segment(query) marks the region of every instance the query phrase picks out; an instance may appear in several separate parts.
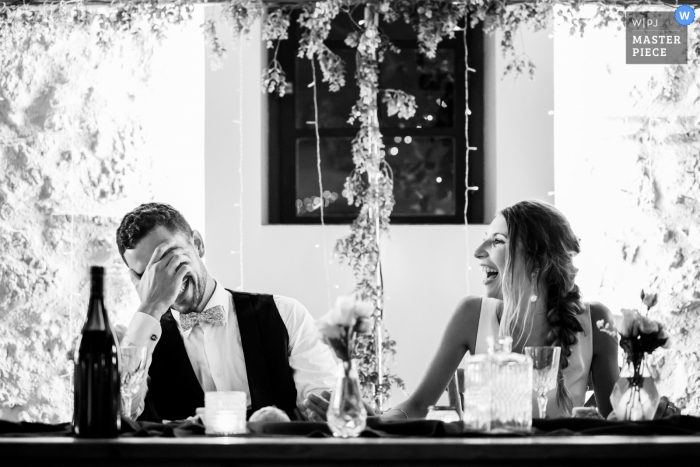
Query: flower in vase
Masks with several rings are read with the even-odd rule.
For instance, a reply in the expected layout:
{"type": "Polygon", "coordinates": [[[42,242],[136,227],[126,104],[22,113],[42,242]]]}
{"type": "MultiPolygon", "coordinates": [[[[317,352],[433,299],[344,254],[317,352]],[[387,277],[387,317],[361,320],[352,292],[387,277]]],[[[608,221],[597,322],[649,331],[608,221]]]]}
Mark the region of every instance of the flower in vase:
{"type": "Polygon", "coordinates": [[[324,340],[329,339],[338,339],[342,338],[343,334],[343,327],[332,323],[322,319],[317,322],[317,326],[321,335],[324,340]]]}
{"type": "Polygon", "coordinates": [[[640,317],[639,312],[635,309],[621,309],[622,316],[615,316],[615,328],[619,331],[620,336],[625,337],[630,337],[634,330],[636,320],[640,317]]]}
{"type": "Polygon", "coordinates": [[[358,319],[370,317],[373,313],[374,309],[370,303],[358,300],[353,296],[341,296],[336,300],[335,307],[328,313],[332,313],[332,319],[338,324],[349,327],[354,325],[358,319]]]}
{"type": "Polygon", "coordinates": [[[665,331],[662,324],[657,321],[652,320],[641,315],[637,310],[623,309],[623,317],[618,325],[618,329],[621,336],[620,344],[628,354],[633,353],[651,353],[656,349],[660,347],[669,348],[671,343],[669,335],[665,331]]]}
{"type": "MultiPolygon", "coordinates": [[[[620,345],[624,351],[628,362],[638,366],[645,354],[650,354],[659,347],[669,348],[671,343],[670,337],[665,331],[661,323],[643,316],[635,309],[621,309],[622,316],[615,316],[615,327],[601,320],[596,323],[600,330],[614,337],[616,330],[620,336],[620,345]]],[[[645,294],[643,290],[641,297],[648,310],[656,304],[658,300],[656,294],[645,294]]]]}
{"type": "Polygon", "coordinates": [[[643,303],[647,306],[647,310],[651,309],[651,308],[657,304],[658,298],[657,294],[654,293],[646,294],[644,290],[642,290],[641,293],[641,298],[643,303]]]}
{"type": "Polygon", "coordinates": [[[365,333],[369,332],[373,328],[374,324],[372,319],[368,318],[359,318],[355,326],[355,331],[358,333],[365,333]]]}
{"type": "Polygon", "coordinates": [[[316,322],[323,341],[329,345],[341,361],[350,362],[355,333],[368,333],[373,327],[373,321],[371,317],[374,311],[373,307],[370,303],[358,300],[352,296],[342,296],[337,299],[335,306],[316,322]]]}
{"type": "MultiPolygon", "coordinates": [[[[619,332],[620,337],[619,344],[624,351],[627,364],[628,375],[621,378],[615,385],[610,399],[617,417],[623,420],[645,420],[652,419],[656,411],[659,401],[659,395],[652,379],[643,377],[644,358],[646,354],[650,354],[659,347],[670,347],[670,340],[661,323],[648,318],[635,309],[622,309],[622,316],[616,317],[616,327],[600,319],[596,324],[600,330],[616,338],[615,331],[619,332]]],[[[642,290],[641,299],[648,312],[651,307],[655,306],[658,300],[656,294],[646,294],[642,290]]]]}

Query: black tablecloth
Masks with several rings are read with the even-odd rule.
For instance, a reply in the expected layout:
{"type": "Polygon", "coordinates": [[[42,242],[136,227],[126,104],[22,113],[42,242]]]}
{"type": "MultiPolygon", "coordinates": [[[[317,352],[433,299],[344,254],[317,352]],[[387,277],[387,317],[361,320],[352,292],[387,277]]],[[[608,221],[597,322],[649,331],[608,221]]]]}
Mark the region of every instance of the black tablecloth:
{"type": "MultiPolygon", "coordinates": [[[[149,422],[138,422],[122,417],[120,437],[182,437],[204,435],[206,430],[201,423],[190,421],[178,421],[165,424],[149,422]]],[[[73,436],[70,423],[54,424],[49,424],[25,422],[13,422],[0,420],[0,436],[9,437],[40,437],[73,436]]]]}
{"type": "MultiPolygon", "coordinates": [[[[690,416],[680,415],[657,420],[637,422],[630,422],[572,418],[548,419],[534,419],[532,428],[529,432],[503,431],[490,432],[464,431],[458,423],[445,423],[433,420],[384,421],[376,417],[369,417],[367,427],[360,436],[365,437],[453,437],[540,436],[603,435],[687,435],[700,436],[700,418],[690,416]]],[[[201,423],[193,421],[183,421],[164,424],[145,422],[136,422],[122,418],[121,437],[184,437],[205,435],[205,428],[201,423]]],[[[310,422],[264,423],[263,424],[249,423],[250,434],[236,436],[282,436],[327,437],[333,436],[325,423],[310,422]]],[[[17,437],[72,436],[70,423],[52,425],[39,423],[0,421],[0,436],[17,437]]]]}

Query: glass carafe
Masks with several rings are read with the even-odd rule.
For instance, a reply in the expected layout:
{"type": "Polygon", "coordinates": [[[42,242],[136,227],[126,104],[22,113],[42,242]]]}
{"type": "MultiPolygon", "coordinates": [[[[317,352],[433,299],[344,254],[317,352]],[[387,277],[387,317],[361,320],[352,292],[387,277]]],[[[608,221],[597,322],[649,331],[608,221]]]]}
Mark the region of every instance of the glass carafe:
{"type": "Polygon", "coordinates": [[[464,391],[463,420],[466,428],[474,430],[485,431],[490,430],[491,424],[491,401],[492,397],[491,382],[491,358],[489,354],[478,354],[465,357],[464,365],[464,391]]]}
{"type": "Polygon", "coordinates": [[[488,430],[500,428],[520,430],[529,430],[532,423],[532,392],[533,378],[532,361],[530,357],[512,352],[512,337],[500,337],[496,339],[488,337],[488,353],[469,357],[465,361],[465,400],[464,421],[467,428],[479,430],[488,430]]]}
{"type": "Polygon", "coordinates": [[[489,354],[492,359],[491,387],[493,391],[491,411],[492,415],[491,428],[506,428],[520,430],[529,430],[532,423],[533,360],[528,356],[512,352],[512,337],[501,337],[497,339],[489,339],[489,354]]]}

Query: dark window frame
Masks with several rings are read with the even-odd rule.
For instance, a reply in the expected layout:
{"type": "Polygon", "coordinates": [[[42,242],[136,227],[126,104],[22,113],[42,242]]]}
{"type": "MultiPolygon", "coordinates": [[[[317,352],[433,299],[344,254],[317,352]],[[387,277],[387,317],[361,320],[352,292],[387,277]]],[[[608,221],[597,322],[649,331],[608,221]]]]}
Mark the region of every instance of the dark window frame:
{"type": "MultiPolygon", "coordinates": [[[[296,129],[296,96],[294,92],[281,98],[276,95],[268,95],[268,147],[269,153],[268,178],[268,220],[270,224],[320,224],[320,217],[300,217],[296,215],[296,139],[315,137],[315,129],[296,129]]],[[[469,185],[480,188],[475,191],[469,191],[468,224],[484,224],[484,78],[484,34],[481,27],[468,28],[467,35],[469,68],[476,70],[469,73],[469,145],[477,149],[469,152],[469,185]]],[[[408,215],[392,214],[391,219],[392,224],[464,224],[465,187],[464,183],[466,146],[464,137],[465,117],[465,87],[457,85],[455,89],[455,101],[456,105],[454,130],[435,128],[407,129],[379,127],[383,137],[405,136],[408,131],[413,136],[451,136],[455,138],[455,215],[408,215]]],[[[280,42],[277,58],[291,83],[295,77],[297,37],[299,27],[295,17],[291,19],[289,33],[290,39],[280,42]]],[[[456,73],[458,77],[465,76],[463,32],[455,32],[455,39],[443,40],[438,48],[454,48],[456,73]]],[[[350,216],[323,216],[326,224],[350,224],[354,218],[350,216]]],[[[319,137],[348,136],[348,130],[320,128],[319,137]]],[[[400,48],[417,48],[417,41],[392,41],[400,48]]],[[[325,43],[333,50],[350,48],[341,41],[329,41],[325,43]]],[[[355,124],[350,130],[354,136],[358,128],[355,124]]],[[[269,53],[270,60],[273,55],[272,49],[269,53]]]]}

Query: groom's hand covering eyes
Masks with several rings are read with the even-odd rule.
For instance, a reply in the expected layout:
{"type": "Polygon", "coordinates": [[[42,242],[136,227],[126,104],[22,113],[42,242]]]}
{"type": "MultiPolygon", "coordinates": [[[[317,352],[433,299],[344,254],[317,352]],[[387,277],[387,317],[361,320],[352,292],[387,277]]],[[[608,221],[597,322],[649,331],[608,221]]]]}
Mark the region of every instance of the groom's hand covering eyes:
{"type": "Polygon", "coordinates": [[[182,247],[176,245],[175,240],[171,239],[159,244],[154,250],[148,264],[141,275],[130,268],[129,273],[132,283],[136,289],[143,306],[160,313],[165,313],[177,299],[183,280],[188,273],[192,273],[191,261],[182,247]]]}

